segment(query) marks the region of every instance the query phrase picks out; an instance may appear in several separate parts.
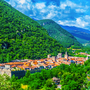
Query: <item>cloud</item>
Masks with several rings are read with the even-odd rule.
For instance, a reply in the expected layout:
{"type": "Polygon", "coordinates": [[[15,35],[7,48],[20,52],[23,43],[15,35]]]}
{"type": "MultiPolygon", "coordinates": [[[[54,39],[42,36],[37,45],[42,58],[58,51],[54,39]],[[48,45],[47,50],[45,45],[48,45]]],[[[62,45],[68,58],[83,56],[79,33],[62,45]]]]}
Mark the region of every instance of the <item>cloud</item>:
{"type": "Polygon", "coordinates": [[[41,8],[40,13],[46,13],[47,12],[46,9],[42,9],[41,8]]]}
{"type": "Polygon", "coordinates": [[[24,4],[25,2],[25,0],[19,0],[19,3],[24,4]]]}
{"type": "Polygon", "coordinates": [[[72,7],[70,8],[80,7],[80,6],[68,0],[64,1],[66,2],[60,2],[60,8],[62,9],[64,9],[68,6],[72,7]]]}
{"type": "Polygon", "coordinates": [[[26,7],[30,10],[31,7],[29,3],[26,5],[28,6],[26,7]]]}
{"type": "Polygon", "coordinates": [[[64,21],[59,20],[58,23],[59,24],[66,26],[75,26],[75,21],[69,20],[70,21],[66,20],[62,20],[64,21]]]}
{"type": "Polygon", "coordinates": [[[51,4],[47,7],[50,9],[54,9],[59,7],[58,6],[51,4]]]}
{"type": "Polygon", "coordinates": [[[37,9],[41,9],[45,8],[45,3],[36,3],[36,7],[37,9]]]}
{"type": "Polygon", "coordinates": [[[78,13],[82,12],[80,13],[83,13],[87,10],[83,9],[76,9],[76,12],[78,13]]]}
{"type": "Polygon", "coordinates": [[[46,19],[52,19],[56,14],[52,12],[50,12],[46,17],[46,19]]]}
{"type": "Polygon", "coordinates": [[[75,18],[77,19],[73,21],[71,20],[67,21],[69,20],[62,20],[64,21],[59,20],[58,23],[59,24],[66,26],[66,25],[69,26],[74,26],[82,28],[86,28],[89,24],[89,23],[83,20],[82,17],[77,17],[79,18],[75,18]]]}
{"type": "Polygon", "coordinates": [[[83,19],[80,18],[82,17],[76,19],[76,24],[80,27],[86,27],[89,23],[84,21],[83,19]]]}
{"type": "Polygon", "coordinates": [[[65,3],[61,3],[60,7],[61,9],[65,9],[67,5],[65,3]]]}

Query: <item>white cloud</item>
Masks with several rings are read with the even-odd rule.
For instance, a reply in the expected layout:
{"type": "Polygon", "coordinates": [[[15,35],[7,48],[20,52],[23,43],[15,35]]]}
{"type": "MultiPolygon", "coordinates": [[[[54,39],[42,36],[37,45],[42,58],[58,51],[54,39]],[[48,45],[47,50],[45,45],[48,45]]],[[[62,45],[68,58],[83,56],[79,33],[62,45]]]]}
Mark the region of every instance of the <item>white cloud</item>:
{"type": "Polygon", "coordinates": [[[71,26],[75,26],[75,21],[69,20],[70,21],[66,20],[63,21],[59,20],[58,23],[59,24],[63,25],[66,26],[64,25],[71,26]]]}
{"type": "Polygon", "coordinates": [[[67,6],[70,6],[72,8],[76,7],[80,7],[80,6],[68,0],[67,1],[67,6]]]}
{"type": "Polygon", "coordinates": [[[65,23],[63,21],[59,20],[58,23],[59,24],[64,25],[65,23]]]}
{"type": "Polygon", "coordinates": [[[55,17],[56,17],[58,12],[56,11],[51,10],[49,14],[48,12],[48,15],[44,18],[48,19],[51,19],[55,17]]]}
{"type": "Polygon", "coordinates": [[[58,8],[56,5],[51,4],[47,7],[51,9],[58,8]]]}
{"type": "Polygon", "coordinates": [[[89,15],[85,15],[84,17],[86,21],[90,21],[90,16],[89,15]]]}
{"type": "Polygon", "coordinates": [[[30,6],[31,6],[28,2],[27,7],[30,11],[30,6]]]}
{"type": "Polygon", "coordinates": [[[17,8],[22,8],[24,7],[20,4],[21,5],[17,5],[17,8]]]}
{"type": "Polygon", "coordinates": [[[54,16],[52,12],[50,12],[46,17],[47,19],[48,17],[48,19],[53,17],[54,16]]]}
{"type": "Polygon", "coordinates": [[[87,10],[81,9],[76,9],[77,14],[78,13],[82,13],[86,11],[87,10]]]}
{"type": "Polygon", "coordinates": [[[67,0],[64,2],[60,2],[60,8],[63,9],[64,9],[68,6],[72,8],[82,7],[82,6],[70,1],[71,0],[67,0]]]}
{"type": "Polygon", "coordinates": [[[68,6],[64,3],[61,3],[60,8],[61,9],[65,9],[66,6],[68,6]]]}
{"type": "Polygon", "coordinates": [[[48,11],[45,9],[41,9],[40,12],[42,13],[46,13],[48,11]]]}
{"type": "Polygon", "coordinates": [[[66,2],[61,2],[60,4],[60,8],[63,9],[67,8],[66,7],[66,6],[70,6],[72,8],[78,6],[76,4],[68,0],[64,1],[66,2]]]}
{"type": "Polygon", "coordinates": [[[84,21],[83,19],[79,18],[76,19],[76,24],[82,27],[86,27],[89,23],[84,21]]]}
{"type": "Polygon", "coordinates": [[[46,7],[45,4],[46,3],[36,3],[36,8],[38,9],[42,9],[46,7]]]}
{"type": "Polygon", "coordinates": [[[29,2],[33,2],[31,0],[27,0],[29,2]]]}
{"type": "Polygon", "coordinates": [[[65,25],[70,26],[74,26],[82,28],[85,28],[90,24],[82,19],[81,18],[83,17],[78,17],[80,18],[76,18],[76,20],[66,20],[62,21],[60,20],[59,19],[58,24],[64,25],[65,27],[65,25]]]}
{"type": "Polygon", "coordinates": [[[27,1],[24,0],[19,0],[19,3],[23,4],[27,1]]]}

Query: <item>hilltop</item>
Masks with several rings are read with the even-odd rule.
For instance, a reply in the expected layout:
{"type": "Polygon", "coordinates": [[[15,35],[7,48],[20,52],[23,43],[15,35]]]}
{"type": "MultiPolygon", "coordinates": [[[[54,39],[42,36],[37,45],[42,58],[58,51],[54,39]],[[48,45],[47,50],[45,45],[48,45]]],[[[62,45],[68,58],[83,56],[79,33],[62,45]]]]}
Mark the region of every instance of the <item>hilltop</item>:
{"type": "Polygon", "coordinates": [[[3,0],[0,0],[0,62],[8,62],[12,60],[19,59],[35,59],[46,58],[48,54],[55,55],[59,52],[63,52],[65,51],[65,47],[64,49],[63,46],[54,39],[51,38],[48,34],[46,30],[47,29],[45,29],[38,24],[37,22],[15,9],[10,5],[3,0]]]}
{"type": "Polygon", "coordinates": [[[52,20],[48,19],[43,19],[45,20],[39,20],[37,21],[40,25],[46,29],[49,35],[50,36],[55,39],[59,42],[65,47],[70,47],[71,45],[80,46],[81,45],[76,39],[76,38],[64,29],[61,27],[60,26],[59,24],[58,24],[52,20]]]}

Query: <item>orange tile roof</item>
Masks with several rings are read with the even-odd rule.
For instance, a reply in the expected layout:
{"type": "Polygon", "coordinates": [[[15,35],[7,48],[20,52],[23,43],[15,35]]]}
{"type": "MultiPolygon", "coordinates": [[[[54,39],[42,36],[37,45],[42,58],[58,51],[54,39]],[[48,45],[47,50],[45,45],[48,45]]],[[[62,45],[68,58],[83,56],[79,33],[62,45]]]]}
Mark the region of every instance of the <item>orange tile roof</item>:
{"type": "Polygon", "coordinates": [[[11,67],[14,68],[12,67],[16,67],[16,65],[12,65],[11,67]]]}
{"type": "Polygon", "coordinates": [[[52,58],[45,58],[48,60],[52,60],[52,58]]]}
{"type": "Polygon", "coordinates": [[[5,66],[5,64],[0,64],[0,66],[5,66]]]}
{"type": "Polygon", "coordinates": [[[4,63],[7,65],[14,65],[21,64],[25,64],[22,62],[11,62],[9,63],[4,63]]]}

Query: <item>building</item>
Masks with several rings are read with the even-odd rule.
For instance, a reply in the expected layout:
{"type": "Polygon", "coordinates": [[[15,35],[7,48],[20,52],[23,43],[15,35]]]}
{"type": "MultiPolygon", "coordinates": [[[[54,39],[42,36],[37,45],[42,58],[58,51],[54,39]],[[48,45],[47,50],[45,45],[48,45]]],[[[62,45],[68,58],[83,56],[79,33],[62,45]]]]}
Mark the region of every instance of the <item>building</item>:
{"type": "Polygon", "coordinates": [[[62,58],[62,53],[58,53],[57,58],[62,58]]]}
{"type": "Polygon", "coordinates": [[[48,56],[47,54],[47,58],[51,58],[51,57],[50,53],[48,56]]]}
{"type": "Polygon", "coordinates": [[[65,59],[68,59],[68,56],[67,51],[64,56],[65,59]]]}
{"type": "Polygon", "coordinates": [[[19,61],[21,60],[13,62],[5,63],[0,64],[0,74],[3,75],[5,73],[11,77],[12,77],[13,74],[16,74],[14,75],[19,77],[19,78],[24,76],[26,72],[26,70],[30,70],[31,73],[40,72],[42,68],[43,69],[51,69],[55,67],[60,65],[61,64],[65,64],[70,65],[72,63],[80,64],[84,64],[84,63],[86,60],[86,58],[74,57],[69,57],[67,53],[67,51],[64,56],[65,57],[62,57],[62,53],[58,53],[58,55],[56,56],[52,56],[51,58],[51,55],[47,55],[47,58],[38,60],[23,60],[23,62],[19,61]]]}
{"type": "Polygon", "coordinates": [[[25,76],[26,71],[23,70],[15,71],[12,70],[10,65],[5,65],[5,67],[0,67],[0,73],[1,75],[6,74],[11,77],[14,75],[18,77],[19,78],[23,77],[24,76],[25,76]]]}
{"type": "Polygon", "coordinates": [[[60,83],[60,79],[55,77],[52,78],[52,80],[56,83],[54,84],[59,85],[60,83]]]}

